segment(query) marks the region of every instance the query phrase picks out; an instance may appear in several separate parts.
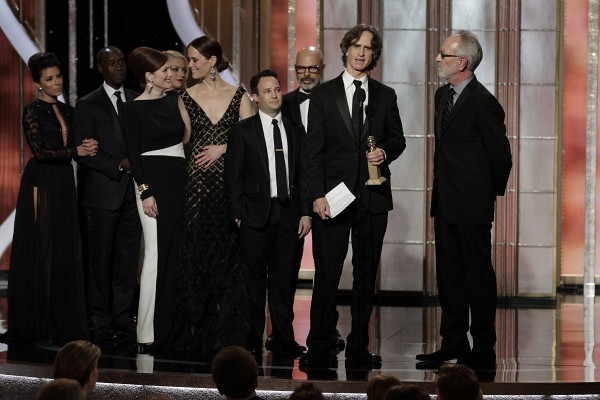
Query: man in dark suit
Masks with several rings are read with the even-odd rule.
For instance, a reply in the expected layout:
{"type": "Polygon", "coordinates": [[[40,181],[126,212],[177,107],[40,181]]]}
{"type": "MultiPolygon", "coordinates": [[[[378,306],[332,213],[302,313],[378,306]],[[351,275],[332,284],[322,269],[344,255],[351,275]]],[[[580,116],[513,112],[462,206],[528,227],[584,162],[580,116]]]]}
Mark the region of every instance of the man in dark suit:
{"type": "MultiPolygon", "coordinates": [[[[306,129],[308,125],[308,113],[310,102],[310,93],[312,89],[321,83],[325,66],[323,63],[323,53],[318,47],[312,46],[306,46],[299,50],[297,54],[295,66],[296,76],[299,87],[283,96],[283,102],[281,110],[283,116],[292,121],[302,125],[306,129]]],[[[293,302],[298,281],[298,273],[300,269],[303,253],[304,239],[299,241],[300,250],[296,271],[292,273],[292,286],[294,289],[291,293],[293,302]]],[[[333,347],[337,351],[342,351],[346,344],[336,328],[334,335],[333,347]]],[[[270,346],[270,338],[268,338],[266,344],[268,350],[270,346]]]]}
{"type": "Polygon", "coordinates": [[[344,262],[348,249],[348,239],[352,230],[353,270],[353,284],[351,305],[352,325],[346,346],[346,359],[353,365],[376,367],[381,365],[381,357],[368,351],[368,327],[373,305],[376,278],[389,212],[392,208],[389,164],[401,155],[405,147],[405,140],[394,90],[369,77],[367,73],[376,66],[381,54],[382,38],[374,27],[361,24],[349,30],[340,43],[345,70],[336,78],[312,89],[308,120],[307,149],[302,158],[302,167],[307,176],[315,217],[313,235],[313,252],[315,264],[315,276],[311,308],[310,332],[307,339],[309,351],[301,360],[301,367],[320,366],[329,362],[329,351],[336,322],[336,295],[344,262]],[[330,206],[325,195],[342,182],[357,199],[337,216],[331,219],[330,206]],[[368,176],[368,163],[381,168],[381,174],[388,180],[381,185],[365,186],[368,176]],[[374,151],[367,152],[366,138],[370,135],[375,137],[377,145],[374,151]]]}
{"type": "Polygon", "coordinates": [[[77,101],[75,113],[75,134],[79,141],[88,138],[94,138],[101,144],[97,155],[80,160],[85,167],[86,173],[83,201],[87,222],[87,239],[89,251],[88,274],[88,309],[96,340],[104,341],[117,339],[119,335],[129,340],[136,337],[130,310],[135,300],[138,262],[140,249],[141,227],[136,204],[134,185],[126,153],[122,130],[118,115],[120,104],[125,101],[132,101],[137,94],[123,87],[126,69],[123,52],[115,47],[105,47],[97,53],[97,68],[105,80],[99,88],[77,101]]]}
{"type": "Polygon", "coordinates": [[[442,337],[441,349],[432,353],[417,355],[418,366],[427,367],[427,363],[439,363],[454,359],[475,369],[495,369],[495,343],[496,279],[491,260],[491,231],[496,197],[504,194],[512,164],[512,157],[504,123],[505,114],[497,99],[476,79],[474,72],[482,58],[482,49],[476,37],[468,31],[460,31],[445,40],[436,59],[439,76],[449,82],[436,91],[434,178],[431,208],[431,215],[434,219],[437,279],[439,299],[442,310],[440,333],[442,337]],[[470,331],[473,338],[473,347],[471,351],[467,336],[469,329],[469,313],[471,317],[470,331]]]}
{"type": "Polygon", "coordinates": [[[254,353],[262,353],[262,336],[265,326],[265,296],[268,288],[269,307],[273,336],[270,350],[278,355],[296,357],[305,349],[295,342],[292,321],[293,299],[290,295],[292,278],[298,255],[298,241],[308,233],[311,227],[310,206],[300,178],[300,155],[305,135],[303,127],[283,118],[280,111],[282,99],[280,85],[276,73],[267,69],[252,77],[250,84],[252,96],[258,105],[258,114],[235,124],[231,129],[225,166],[225,186],[230,217],[235,220],[239,228],[241,248],[241,257],[251,301],[250,334],[247,345],[254,353]]]}

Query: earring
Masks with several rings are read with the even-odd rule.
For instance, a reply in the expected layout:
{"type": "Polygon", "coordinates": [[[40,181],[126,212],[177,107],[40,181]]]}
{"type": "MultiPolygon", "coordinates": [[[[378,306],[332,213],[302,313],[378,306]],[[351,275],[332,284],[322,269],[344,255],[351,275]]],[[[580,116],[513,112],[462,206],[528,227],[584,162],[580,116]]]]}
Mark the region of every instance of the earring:
{"type": "Polygon", "coordinates": [[[42,90],[42,88],[41,87],[37,87],[37,89],[40,93],[42,90]]]}
{"type": "Polygon", "coordinates": [[[153,84],[150,82],[148,82],[146,86],[148,89],[148,93],[150,93],[153,88],[153,84]]]}
{"type": "Polygon", "coordinates": [[[210,73],[210,77],[211,81],[215,81],[216,79],[216,71],[214,67],[215,66],[211,66],[210,73]]]}

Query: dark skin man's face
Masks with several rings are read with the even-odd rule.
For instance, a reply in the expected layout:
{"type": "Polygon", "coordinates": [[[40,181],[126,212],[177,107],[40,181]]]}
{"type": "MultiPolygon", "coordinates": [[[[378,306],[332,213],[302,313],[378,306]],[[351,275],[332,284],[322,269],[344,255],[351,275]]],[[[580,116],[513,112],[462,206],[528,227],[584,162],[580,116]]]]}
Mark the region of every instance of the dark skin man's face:
{"type": "Polygon", "coordinates": [[[106,49],[98,60],[98,70],[102,75],[108,85],[116,89],[120,88],[125,80],[126,72],[126,67],[123,53],[117,49],[106,49]]]}

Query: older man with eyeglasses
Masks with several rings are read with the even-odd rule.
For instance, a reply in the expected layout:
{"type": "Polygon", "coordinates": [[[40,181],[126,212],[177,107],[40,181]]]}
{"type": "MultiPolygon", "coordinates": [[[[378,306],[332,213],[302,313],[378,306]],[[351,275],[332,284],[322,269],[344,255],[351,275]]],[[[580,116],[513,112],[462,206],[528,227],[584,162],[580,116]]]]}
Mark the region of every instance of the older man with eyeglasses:
{"type": "Polygon", "coordinates": [[[460,31],[445,40],[435,59],[439,77],[448,82],[435,92],[435,143],[433,188],[430,214],[434,219],[437,281],[439,298],[442,311],[440,333],[442,340],[440,350],[417,355],[417,369],[437,369],[441,364],[453,359],[476,370],[495,370],[495,347],[496,276],[492,265],[491,232],[496,196],[504,195],[512,164],[511,148],[506,133],[504,110],[497,100],[476,78],[474,72],[483,58],[483,51],[476,36],[467,31],[460,31]],[[473,337],[472,349],[469,343],[467,332],[473,337]]]}

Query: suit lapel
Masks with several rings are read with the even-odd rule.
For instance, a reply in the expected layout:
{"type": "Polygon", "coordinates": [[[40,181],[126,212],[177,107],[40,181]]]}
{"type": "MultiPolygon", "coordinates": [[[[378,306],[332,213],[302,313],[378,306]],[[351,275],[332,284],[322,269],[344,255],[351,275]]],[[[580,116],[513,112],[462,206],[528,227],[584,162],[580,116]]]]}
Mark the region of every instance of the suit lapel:
{"type": "MultiPolygon", "coordinates": [[[[471,91],[476,87],[478,83],[475,77],[469,83],[463,90],[452,108],[450,115],[448,116],[448,120],[446,124],[446,128],[451,124],[453,120],[460,111],[463,106],[469,101],[471,95],[471,91]]],[[[441,104],[446,104],[448,96],[446,91],[446,96],[444,96],[444,100],[441,104]]]]}
{"type": "Polygon", "coordinates": [[[297,123],[302,125],[302,120],[300,108],[300,104],[298,100],[298,96],[299,90],[298,88],[294,93],[293,100],[292,114],[293,116],[292,120],[297,123]]]}
{"type": "Polygon", "coordinates": [[[268,156],[265,138],[265,133],[263,132],[261,120],[258,113],[251,118],[254,118],[253,124],[254,128],[255,142],[257,146],[258,155],[262,166],[265,172],[267,177],[268,182],[270,178],[269,171],[268,156]]]}
{"type": "Polygon", "coordinates": [[[115,137],[118,142],[124,143],[123,135],[122,130],[121,120],[114,107],[108,94],[102,85],[99,90],[101,96],[104,101],[104,104],[106,108],[107,115],[110,115],[111,120],[115,137]]]}
{"type": "MultiPolygon", "coordinates": [[[[288,145],[288,172],[289,176],[288,181],[291,181],[294,174],[294,168],[296,164],[295,155],[295,140],[294,129],[288,121],[284,118],[282,119],[286,134],[288,145]]],[[[288,187],[291,191],[291,184],[292,183],[288,182],[288,187]]]]}
{"type": "Polygon", "coordinates": [[[333,94],[337,108],[344,123],[351,138],[354,139],[351,115],[349,110],[343,81],[341,73],[336,79],[336,87],[334,87],[334,92],[333,94]]]}
{"type": "Polygon", "coordinates": [[[458,114],[460,110],[468,100],[470,96],[469,84],[461,93],[457,100],[452,108],[450,115],[448,116],[448,120],[446,124],[446,126],[450,125],[452,121],[456,116],[458,114]]]}
{"type": "Polygon", "coordinates": [[[362,131],[361,144],[367,135],[368,134],[375,134],[370,132],[369,132],[372,121],[375,117],[376,110],[378,109],[378,105],[380,96],[380,86],[378,82],[373,79],[372,80],[369,76],[368,80],[369,102],[368,100],[367,110],[365,110],[366,117],[364,123],[362,131]]]}
{"type": "Polygon", "coordinates": [[[442,133],[441,130],[441,122],[443,118],[443,114],[445,105],[447,103],[448,93],[448,92],[450,85],[446,85],[446,90],[444,94],[441,99],[440,103],[436,105],[436,117],[435,119],[436,123],[436,127],[435,131],[437,136],[438,136],[438,139],[441,138],[442,133]]]}

